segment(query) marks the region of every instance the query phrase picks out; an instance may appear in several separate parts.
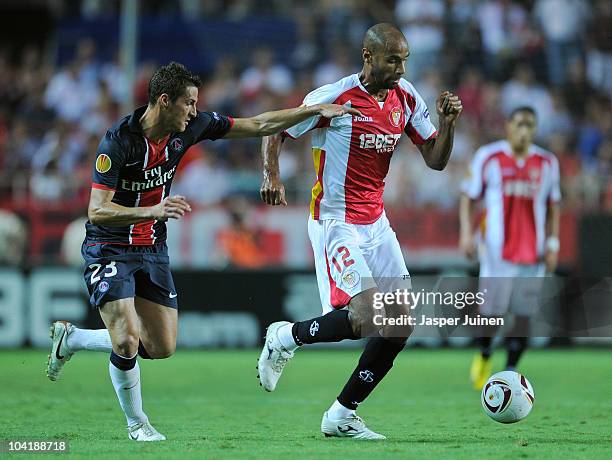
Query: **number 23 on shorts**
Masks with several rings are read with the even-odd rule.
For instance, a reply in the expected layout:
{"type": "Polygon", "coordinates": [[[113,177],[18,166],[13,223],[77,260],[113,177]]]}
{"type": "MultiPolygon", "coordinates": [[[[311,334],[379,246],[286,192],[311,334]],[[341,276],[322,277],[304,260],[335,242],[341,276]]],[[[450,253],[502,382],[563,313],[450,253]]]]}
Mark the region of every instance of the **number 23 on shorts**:
{"type": "Polygon", "coordinates": [[[90,284],[93,285],[99,281],[102,277],[107,278],[114,277],[117,273],[116,261],[112,261],[105,265],[95,263],[89,265],[89,269],[93,270],[90,277],[90,284]]]}

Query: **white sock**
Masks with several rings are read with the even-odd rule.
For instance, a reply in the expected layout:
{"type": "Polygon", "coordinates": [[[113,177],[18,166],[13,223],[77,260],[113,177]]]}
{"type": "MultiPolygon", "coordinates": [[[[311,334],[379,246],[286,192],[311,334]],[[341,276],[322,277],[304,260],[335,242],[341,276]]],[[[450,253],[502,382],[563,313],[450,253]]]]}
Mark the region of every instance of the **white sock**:
{"type": "Polygon", "coordinates": [[[127,421],[129,427],[137,423],[147,422],[148,418],[142,408],[142,403],[140,377],[140,369],[137,361],[135,367],[126,371],[118,369],[113,363],[109,363],[109,368],[110,376],[121,406],[125,414],[127,421]]]}
{"type": "Polygon", "coordinates": [[[328,410],[328,415],[330,419],[334,420],[338,420],[346,418],[355,413],[355,411],[351,409],[347,408],[338,402],[336,399],[328,410]]]}
{"type": "Polygon", "coordinates": [[[83,350],[111,352],[112,348],[112,344],[108,330],[104,329],[94,330],[73,328],[75,329],[67,336],[67,345],[71,352],[83,350]]]}
{"type": "Polygon", "coordinates": [[[277,336],[282,346],[288,351],[292,351],[298,348],[298,346],[295,341],[293,337],[292,330],[293,323],[289,323],[280,327],[277,331],[277,336]]]}

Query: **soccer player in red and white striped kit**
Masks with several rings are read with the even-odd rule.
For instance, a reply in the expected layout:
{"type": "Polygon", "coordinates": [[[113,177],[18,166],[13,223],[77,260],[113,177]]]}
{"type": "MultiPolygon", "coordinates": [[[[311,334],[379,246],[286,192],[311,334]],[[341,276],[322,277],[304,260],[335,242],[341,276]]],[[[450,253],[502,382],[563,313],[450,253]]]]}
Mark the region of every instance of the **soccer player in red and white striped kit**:
{"type": "MultiPolygon", "coordinates": [[[[378,290],[387,292],[410,287],[410,279],[400,246],[385,214],[383,203],[384,182],[394,150],[404,131],[420,151],[427,166],[437,170],[443,170],[451,154],[455,123],[462,110],[460,99],[448,91],[442,92],[437,101],[438,129],[431,122],[426,105],[412,84],[402,78],[410,51],[404,35],[394,25],[383,23],[372,26],[365,34],[362,51],[363,65],[362,71],[314,90],[305,97],[304,106],[331,101],[358,109],[362,115],[339,117],[330,122],[315,115],[280,134],[263,139],[264,177],[261,192],[263,201],[272,205],[286,204],[283,186],[279,178],[278,157],[284,137],[296,138],[312,131],[312,148],[316,177],[312,192],[308,229],[314,254],[316,273],[323,310],[322,316],[295,323],[281,321],[270,324],[258,365],[260,382],[267,391],[274,391],[285,365],[298,347],[308,344],[339,341],[370,336],[356,368],[337,398],[323,416],[321,430],[326,436],[345,437],[356,439],[386,439],[383,435],[370,430],[356,413],[357,406],[364,401],[390,370],[396,357],[404,347],[410,332],[409,328],[376,330],[373,324],[374,295],[378,290]]],[[[387,315],[392,307],[395,314],[408,314],[407,306],[388,305],[387,315]]]]}
{"type": "MultiPolygon", "coordinates": [[[[504,316],[510,308],[515,315],[513,328],[508,331],[506,342],[508,352],[506,370],[514,370],[527,345],[530,318],[536,309],[545,273],[555,271],[559,249],[560,191],[559,163],[555,155],[532,143],[537,128],[537,118],[533,107],[521,106],[512,111],[506,123],[507,138],[479,148],[471,162],[469,173],[463,184],[460,205],[460,247],[470,259],[477,254],[480,264],[480,291],[485,293],[484,304],[480,306],[479,313],[485,316],[504,316]],[[472,225],[475,203],[481,199],[485,207],[476,233],[472,225]]],[[[471,380],[475,389],[481,390],[491,373],[492,336],[496,331],[488,328],[486,336],[479,338],[480,353],[475,356],[470,371],[471,380]]]]}

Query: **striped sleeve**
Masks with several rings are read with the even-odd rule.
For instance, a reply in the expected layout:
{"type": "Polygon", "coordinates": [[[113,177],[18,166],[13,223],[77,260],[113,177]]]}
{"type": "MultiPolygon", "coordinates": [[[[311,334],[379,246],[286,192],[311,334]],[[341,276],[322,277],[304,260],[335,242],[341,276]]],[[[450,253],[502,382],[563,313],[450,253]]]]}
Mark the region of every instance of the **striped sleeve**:
{"type": "Polygon", "coordinates": [[[407,106],[405,110],[410,112],[410,116],[406,118],[405,132],[410,138],[413,143],[417,145],[423,144],[437,135],[437,130],[431,121],[429,111],[423,99],[411,83],[401,78],[400,83],[400,87],[405,95],[407,106]]]}
{"type": "Polygon", "coordinates": [[[466,175],[461,184],[461,190],[464,194],[473,199],[477,199],[481,198],[484,192],[486,175],[484,170],[486,157],[488,157],[483,149],[479,149],[473,157],[466,175]]]}
{"type": "MultiPolygon", "coordinates": [[[[325,85],[310,92],[304,99],[302,106],[311,106],[317,104],[325,104],[334,103],[339,96],[346,90],[346,78],[336,83],[325,85]]],[[[292,138],[297,138],[303,135],[309,131],[320,127],[329,126],[329,120],[318,115],[309,118],[298,124],[287,129],[284,134],[292,138]]]]}
{"type": "Polygon", "coordinates": [[[550,202],[557,203],[561,202],[560,177],[560,170],[558,161],[556,157],[551,153],[551,181],[549,193],[548,198],[550,202]]]}

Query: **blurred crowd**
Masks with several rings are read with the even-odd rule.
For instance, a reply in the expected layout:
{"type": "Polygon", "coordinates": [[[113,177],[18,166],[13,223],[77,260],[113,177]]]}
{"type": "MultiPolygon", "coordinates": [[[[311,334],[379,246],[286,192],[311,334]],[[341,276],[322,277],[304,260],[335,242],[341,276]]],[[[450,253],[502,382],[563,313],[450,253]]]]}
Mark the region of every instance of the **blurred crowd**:
{"type": "MultiPolygon", "coordinates": [[[[411,48],[406,78],[414,83],[433,115],[437,94],[446,88],[460,95],[465,109],[457,128],[453,154],[447,171],[429,171],[413,146],[405,138],[396,151],[387,182],[386,205],[451,209],[457,205],[459,186],[473,152],[481,145],[503,137],[505,116],[519,105],[533,105],[539,120],[537,143],[554,152],[560,160],[565,207],[577,209],[600,209],[612,211],[612,111],[612,3],[607,0],[394,0],[313,0],[183,0],[178,2],[142,1],[143,14],[183,15],[186,20],[197,18],[224,18],[247,21],[253,15],[277,16],[295,23],[297,40],[289,59],[279,59],[274,49],[256,46],[239,56],[228,55],[216,62],[213,71],[203,76],[205,83],[200,93],[199,108],[238,117],[301,104],[304,95],[315,88],[361,69],[361,40],[365,29],[377,21],[395,22],[405,33],[411,48]]],[[[0,204],[25,198],[51,203],[80,202],[88,197],[92,162],[100,136],[121,114],[120,106],[131,90],[137,104],[145,104],[148,79],[159,62],[140,63],[134,88],[129,87],[117,59],[105,62],[99,58],[94,40],[84,39],[77,43],[72,61],[57,67],[47,50],[31,47],[17,54],[9,47],[0,48],[0,204]]],[[[261,178],[260,141],[214,141],[195,146],[188,153],[174,181],[174,191],[201,205],[220,204],[239,194],[256,201],[261,178]]],[[[281,169],[291,204],[306,204],[314,174],[308,138],[285,142],[281,159],[281,169]]],[[[88,18],[118,14],[119,1],[56,1],[57,14],[67,16],[78,14],[88,18]]]]}

